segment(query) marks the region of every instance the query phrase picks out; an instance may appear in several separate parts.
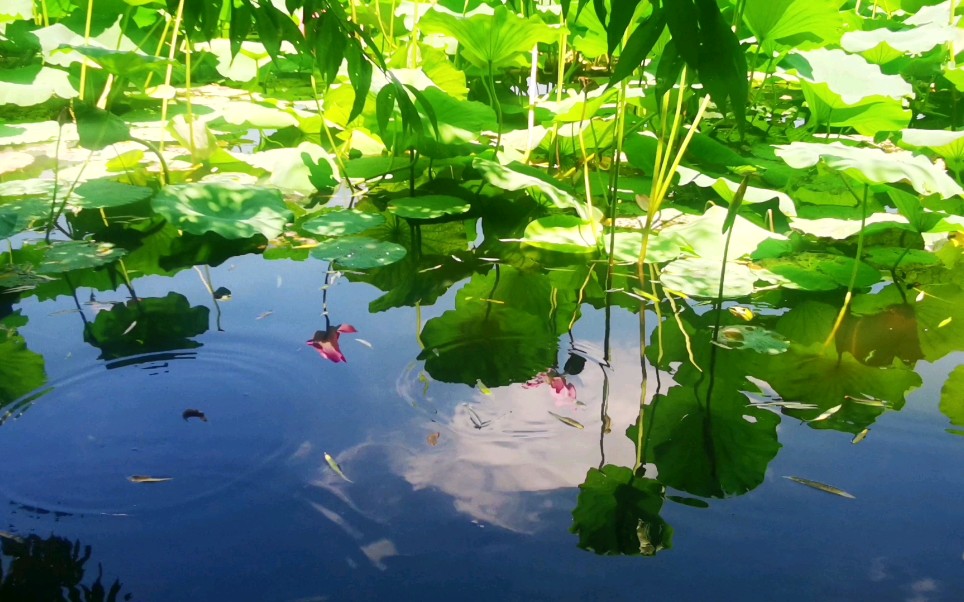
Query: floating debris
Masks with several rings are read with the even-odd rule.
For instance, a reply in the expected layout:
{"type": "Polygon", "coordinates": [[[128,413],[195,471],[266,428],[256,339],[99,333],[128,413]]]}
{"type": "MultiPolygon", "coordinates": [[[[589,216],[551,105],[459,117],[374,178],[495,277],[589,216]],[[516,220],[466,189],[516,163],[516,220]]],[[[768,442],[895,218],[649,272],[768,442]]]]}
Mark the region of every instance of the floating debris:
{"type": "Polygon", "coordinates": [[[224,301],[230,301],[232,298],[232,292],[228,288],[224,287],[219,287],[213,292],[213,296],[215,300],[224,301]]]}
{"type": "Polygon", "coordinates": [[[148,483],[157,483],[166,482],[174,479],[171,477],[156,477],[140,475],[134,475],[127,477],[128,481],[135,483],[147,484],[148,483]]]}
{"type": "Polygon", "coordinates": [[[273,314],[273,311],[267,311],[263,312],[254,319],[258,320],[261,320],[270,316],[273,314]]]}
{"type": "Polygon", "coordinates": [[[574,428],[580,429],[584,429],[584,425],[577,421],[571,418],[566,417],[555,413],[551,411],[548,411],[549,414],[564,424],[574,428]]]}
{"type": "Polygon", "coordinates": [[[783,477],[795,482],[824,492],[846,498],[851,499],[857,499],[854,495],[835,487],[826,484],[811,480],[793,476],[785,476],[783,477]]]}
{"type": "Polygon", "coordinates": [[[805,421],[810,423],[825,420],[833,415],[839,411],[842,407],[842,405],[838,405],[829,409],[822,413],[817,417],[807,421],[805,421]]]}
{"type": "Polygon", "coordinates": [[[852,438],[851,444],[857,444],[864,440],[870,432],[870,428],[865,428],[852,438]]]}
{"type": "Polygon", "coordinates": [[[324,457],[330,468],[339,476],[347,482],[352,483],[352,482],[344,473],[333,457],[325,451],[324,457]]]}
{"type": "Polygon", "coordinates": [[[440,437],[440,432],[436,432],[428,435],[426,439],[429,445],[434,447],[438,444],[440,437]]]}
{"type": "Polygon", "coordinates": [[[182,418],[187,421],[191,418],[196,418],[203,422],[208,422],[206,415],[202,411],[195,409],[187,409],[182,413],[182,418]]]}

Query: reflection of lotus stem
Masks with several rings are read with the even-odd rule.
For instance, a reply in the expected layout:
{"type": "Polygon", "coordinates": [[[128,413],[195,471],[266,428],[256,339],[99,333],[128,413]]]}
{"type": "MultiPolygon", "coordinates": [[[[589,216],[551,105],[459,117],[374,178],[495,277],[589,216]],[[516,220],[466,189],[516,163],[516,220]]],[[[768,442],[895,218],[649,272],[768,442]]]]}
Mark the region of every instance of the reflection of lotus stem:
{"type": "MultiPolygon", "coordinates": [[[[846,316],[851,301],[859,266],[861,261],[864,239],[864,231],[866,223],[868,186],[865,183],[863,197],[860,201],[862,206],[861,224],[858,236],[856,255],[843,304],[831,331],[822,346],[822,350],[826,349],[836,336],[846,316]]],[[[850,188],[843,176],[841,177],[850,192],[856,196],[850,188]]]]}

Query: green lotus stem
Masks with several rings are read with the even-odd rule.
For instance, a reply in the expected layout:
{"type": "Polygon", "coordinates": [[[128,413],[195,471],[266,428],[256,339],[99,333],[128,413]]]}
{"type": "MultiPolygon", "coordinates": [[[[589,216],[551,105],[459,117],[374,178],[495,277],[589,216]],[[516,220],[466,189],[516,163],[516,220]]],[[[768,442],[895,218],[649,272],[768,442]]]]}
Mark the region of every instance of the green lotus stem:
{"type": "MultiPolygon", "coordinates": [[[[174,59],[176,53],[178,34],[181,22],[183,16],[184,0],[179,0],[175,16],[168,57],[169,61],[165,74],[165,86],[169,86],[172,79],[174,59]]],[[[162,123],[167,121],[167,115],[169,100],[166,96],[162,101],[161,119],[162,123]]],[[[163,129],[159,146],[160,152],[163,152],[165,137],[163,129]]]]}
{"type": "Polygon", "coordinates": [[[531,53],[531,58],[529,90],[529,107],[527,123],[527,134],[526,147],[522,162],[528,165],[532,148],[533,131],[535,124],[535,109],[537,98],[538,49],[538,44],[534,44],[531,53]]]}
{"type": "MultiPolygon", "coordinates": [[[[50,235],[55,223],[55,211],[59,186],[59,149],[61,144],[63,123],[61,123],[62,119],[58,119],[58,136],[55,145],[54,179],[53,190],[53,195],[51,203],[51,210],[47,225],[45,236],[45,242],[49,245],[50,239],[50,235]]],[[[61,114],[63,116],[66,109],[64,109],[61,114]]]]}
{"type": "Polygon", "coordinates": [[[168,166],[159,148],[149,141],[133,137],[129,137],[131,141],[136,142],[143,145],[153,152],[158,159],[161,166],[161,184],[164,185],[169,181],[169,171],[168,166]]]}
{"type": "Polygon", "coordinates": [[[489,96],[497,115],[498,130],[495,148],[496,159],[497,158],[501,142],[503,127],[503,115],[500,104],[497,97],[494,80],[494,71],[492,61],[488,60],[488,80],[482,80],[489,85],[488,92],[489,96]]]}
{"type": "MultiPolygon", "coordinates": [[[[89,44],[93,10],[93,0],[88,0],[86,19],[85,27],[84,42],[85,46],[89,44]]],[[[87,66],[87,61],[86,57],[82,59],[81,64],[79,99],[83,101],[85,97],[87,66]]]]}
{"type": "Polygon", "coordinates": [[[623,143],[625,135],[626,99],[627,84],[625,78],[620,84],[617,100],[616,121],[616,141],[611,168],[612,172],[610,182],[610,224],[609,257],[607,273],[607,290],[614,268],[615,224],[617,213],[617,208],[619,203],[618,188],[623,143]]]}

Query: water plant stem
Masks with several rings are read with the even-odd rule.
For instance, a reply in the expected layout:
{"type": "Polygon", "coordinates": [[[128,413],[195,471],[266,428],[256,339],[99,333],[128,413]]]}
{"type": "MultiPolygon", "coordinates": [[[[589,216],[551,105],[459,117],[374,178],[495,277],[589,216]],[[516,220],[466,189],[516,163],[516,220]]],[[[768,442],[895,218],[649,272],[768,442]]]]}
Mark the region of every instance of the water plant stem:
{"type": "Polygon", "coordinates": [[[848,312],[852,299],[858,271],[863,253],[864,233],[866,224],[868,187],[865,183],[863,197],[861,201],[862,209],[860,230],[858,235],[856,255],[843,304],[834,323],[833,327],[822,345],[822,349],[826,349],[835,338],[848,312]]]}

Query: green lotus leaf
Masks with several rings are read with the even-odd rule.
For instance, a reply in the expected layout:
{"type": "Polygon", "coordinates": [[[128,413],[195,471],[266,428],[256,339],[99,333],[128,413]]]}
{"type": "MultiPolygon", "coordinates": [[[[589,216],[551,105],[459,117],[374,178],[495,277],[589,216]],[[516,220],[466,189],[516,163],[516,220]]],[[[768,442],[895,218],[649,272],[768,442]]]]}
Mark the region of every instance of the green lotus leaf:
{"type": "Polygon", "coordinates": [[[662,506],[665,489],[659,481],[636,476],[630,468],[606,465],[599,469],[591,467],[579,489],[579,494],[576,506],[573,511],[573,523],[569,530],[579,536],[579,547],[603,555],[653,555],[660,550],[671,548],[673,530],[659,515],[662,506]]]}
{"type": "MultiPolygon", "coordinates": [[[[671,234],[679,240],[687,242],[692,251],[701,257],[712,259],[722,258],[723,250],[727,243],[727,236],[723,230],[728,211],[726,207],[714,206],[706,210],[703,215],[682,226],[669,225],[661,232],[661,236],[671,234]]],[[[769,231],[756,225],[738,214],[732,225],[732,235],[729,240],[728,258],[736,259],[754,252],[760,245],[769,240],[785,241],[787,237],[769,231]]]]}
{"type": "Polygon", "coordinates": [[[0,69],[0,105],[34,106],[45,102],[55,96],[64,99],[69,99],[77,97],[78,93],[70,82],[68,73],[59,69],[44,66],[35,65],[13,69],[0,69]]]}
{"type": "Polygon", "coordinates": [[[106,179],[97,179],[88,181],[76,188],[70,198],[69,204],[73,206],[87,209],[94,208],[103,208],[121,206],[141,201],[150,197],[153,192],[150,188],[122,183],[106,179]]]}
{"type": "Polygon", "coordinates": [[[929,148],[946,159],[957,161],[964,160],[964,132],[941,130],[927,130],[908,128],[901,130],[901,141],[904,145],[914,147],[924,147],[929,148]]]}
{"type": "Polygon", "coordinates": [[[387,205],[388,211],[402,218],[414,220],[427,220],[440,218],[449,215],[458,215],[467,212],[470,208],[470,204],[457,197],[442,195],[428,195],[394,200],[387,205]]]}
{"type": "Polygon", "coordinates": [[[4,239],[22,230],[18,228],[18,220],[17,215],[11,212],[5,212],[0,206],[0,240],[4,239]]]}
{"type": "Polygon", "coordinates": [[[907,54],[919,55],[927,52],[937,46],[953,40],[956,28],[947,24],[930,23],[926,25],[895,31],[883,27],[864,31],[848,31],[842,37],[840,42],[843,49],[852,53],[860,53],[866,56],[874,56],[881,59],[892,57],[887,60],[875,60],[879,65],[907,54]]]}
{"type": "Polygon", "coordinates": [[[171,61],[133,50],[115,50],[94,46],[62,44],[55,51],[72,50],[89,58],[107,72],[117,76],[129,77],[133,75],[151,73],[157,76],[163,77],[171,61]]]}
{"type": "Polygon", "coordinates": [[[471,64],[487,73],[491,69],[501,69],[515,64],[521,55],[529,52],[536,43],[552,43],[558,39],[558,34],[535,17],[523,18],[500,5],[490,14],[481,13],[466,17],[438,10],[430,10],[419,20],[419,26],[423,33],[435,33],[448,35],[457,39],[461,46],[460,53],[471,64]]]}
{"type": "Polygon", "coordinates": [[[525,165],[514,162],[508,165],[504,166],[497,162],[487,160],[476,157],[472,163],[473,168],[481,172],[488,183],[499,188],[512,191],[525,190],[548,198],[552,204],[561,209],[574,208],[582,214],[585,208],[571,193],[565,190],[560,182],[554,180],[547,174],[525,165]]]}
{"type": "Polygon", "coordinates": [[[99,243],[91,241],[70,241],[53,243],[45,250],[42,262],[35,271],[42,274],[51,274],[96,267],[112,263],[127,253],[124,249],[117,248],[109,243],[99,243]]]}
{"type": "Polygon", "coordinates": [[[796,169],[810,168],[821,162],[833,169],[843,172],[861,182],[872,184],[907,182],[921,195],[939,194],[944,199],[963,194],[964,190],[943,170],[931,163],[926,157],[903,151],[887,153],[880,149],[851,147],[838,142],[828,144],[795,142],[788,145],[776,146],[776,154],[796,169]]]}
{"type": "Polygon", "coordinates": [[[812,48],[838,42],[845,29],[845,18],[839,9],[840,4],[839,0],[749,0],[745,6],[743,17],[750,29],[758,39],[768,53],[781,48],[812,48]]]}
{"type": "Polygon", "coordinates": [[[285,205],[279,190],[228,184],[183,184],[164,187],[152,200],[152,206],[157,213],[182,230],[194,234],[213,232],[229,239],[244,239],[260,234],[270,239],[281,233],[285,224],[293,216],[285,205]]]}
{"type": "Polygon", "coordinates": [[[384,223],[385,219],[381,214],[364,212],[356,210],[336,210],[331,212],[316,216],[301,224],[301,229],[307,232],[321,236],[332,237],[357,234],[384,223]]]}
{"type": "MultiPolygon", "coordinates": [[[[648,241],[645,262],[650,263],[661,263],[678,258],[682,253],[682,247],[678,238],[668,232],[664,235],[658,234],[652,234],[648,241]]],[[[634,262],[638,261],[642,245],[642,232],[615,232],[614,237],[613,255],[618,262],[634,262]]],[[[608,235],[604,237],[604,243],[608,249],[609,242],[608,235]]]]}
{"type": "Polygon", "coordinates": [[[913,95],[913,87],[899,76],[883,74],[879,67],[871,64],[861,57],[838,50],[817,49],[812,51],[799,53],[798,58],[794,57],[793,63],[803,80],[813,84],[825,83],[833,93],[839,97],[843,106],[852,106],[869,97],[881,96],[900,101],[913,95]]]}
{"type": "Polygon", "coordinates": [[[338,267],[345,269],[366,269],[380,267],[392,264],[404,258],[407,253],[405,247],[394,243],[363,237],[354,237],[350,236],[323,242],[318,246],[311,250],[311,256],[320,259],[334,261],[338,267]]]}
{"type": "Polygon", "coordinates": [[[539,248],[568,253],[593,253],[596,249],[597,234],[600,230],[598,223],[595,233],[592,224],[588,221],[576,216],[566,215],[554,215],[533,220],[527,225],[522,241],[529,245],[539,248]]]}
{"type": "MultiPolygon", "coordinates": [[[[855,259],[843,256],[825,253],[805,252],[782,257],[762,259],[758,262],[760,277],[772,280],[788,288],[811,291],[828,291],[848,286],[854,266],[855,259]]],[[[863,262],[859,262],[854,287],[859,288],[870,286],[880,281],[881,275],[879,271],[863,262]]]]}
{"type": "MultiPolygon", "coordinates": [[[[721,266],[718,260],[698,258],[687,258],[673,261],[666,265],[660,273],[660,281],[665,287],[692,297],[707,298],[716,298],[719,293],[720,270],[721,266]]],[[[757,276],[746,265],[727,261],[723,290],[723,298],[734,298],[746,296],[753,292],[757,276]]]]}

